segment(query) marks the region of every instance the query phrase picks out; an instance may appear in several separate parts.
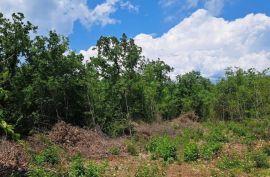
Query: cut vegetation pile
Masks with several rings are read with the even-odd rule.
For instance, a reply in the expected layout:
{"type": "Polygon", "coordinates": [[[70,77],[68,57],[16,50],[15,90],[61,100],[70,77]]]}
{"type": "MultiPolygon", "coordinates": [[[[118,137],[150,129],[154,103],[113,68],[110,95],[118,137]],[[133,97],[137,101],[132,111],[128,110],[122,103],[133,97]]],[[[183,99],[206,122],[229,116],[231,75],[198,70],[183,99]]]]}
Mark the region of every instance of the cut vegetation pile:
{"type": "Polygon", "coordinates": [[[165,121],[155,122],[151,124],[144,123],[138,124],[136,124],[135,129],[136,134],[137,136],[147,138],[147,139],[152,136],[162,135],[167,134],[165,135],[175,136],[180,134],[181,132],[182,134],[183,129],[188,128],[195,128],[195,129],[200,127],[200,124],[196,121],[198,120],[198,116],[196,116],[194,112],[190,112],[192,113],[187,113],[175,119],[169,121],[165,121]]]}
{"type": "Polygon", "coordinates": [[[125,138],[110,138],[105,135],[100,131],[88,130],[81,128],[69,125],[62,121],[58,123],[57,123],[49,133],[48,136],[51,141],[63,148],[67,150],[71,155],[75,155],[78,153],[84,156],[85,157],[97,159],[103,158],[108,156],[109,154],[108,153],[110,149],[114,148],[118,148],[120,152],[124,152],[124,149],[123,142],[125,138]]]}
{"type": "Polygon", "coordinates": [[[11,174],[16,171],[25,172],[28,164],[28,158],[26,154],[21,145],[20,145],[16,143],[3,140],[1,140],[0,143],[0,176],[7,176],[11,174]]]}

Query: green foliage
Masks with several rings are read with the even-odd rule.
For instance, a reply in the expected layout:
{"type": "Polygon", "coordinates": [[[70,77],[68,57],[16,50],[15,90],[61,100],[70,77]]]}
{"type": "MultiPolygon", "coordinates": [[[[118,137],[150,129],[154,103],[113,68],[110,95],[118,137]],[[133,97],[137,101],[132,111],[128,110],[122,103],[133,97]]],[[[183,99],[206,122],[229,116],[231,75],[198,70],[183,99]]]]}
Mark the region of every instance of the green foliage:
{"type": "Polygon", "coordinates": [[[270,145],[268,144],[263,147],[263,152],[269,156],[270,156],[270,145]]]}
{"type": "Polygon", "coordinates": [[[206,140],[209,142],[227,142],[228,140],[224,133],[223,132],[221,127],[211,127],[209,130],[208,134],[206,136],[206,140]]]}
{"type": "Polygon", "coordinates": [[[266,154],[262,151],[253,151],[251,155],[251,158],[254,162],[254,166],[257,168],[268,168],[270,166],[267,154],[266,154]]]}
{"type": "Polygon", "coordinates": [[[113,155],[119,155],[120,153],[120,148],[118,147],[113,147],[109,149],[109,153],[113,155]]]}
{"type": "Polygon", "coordinates": [[[11,139],[16,140],[18,140],[20,137],[21,136],[17,133],[15,133],[14,128],[14,126],[6,123],[7,122],[3,120],[3,112],[4,111],[0,110],[0,137],[1,135],[1,131],[3,131],[6,137],[11,137],[11,139]]]}
{"type": "Polygon", "coordinates": [[[108,164],[101,164],[99,165],[93,162],[89,162],[87,165],[80,156],[75,156],[71,163],[70,169],[68,175],[70,177],[101,177],[104,172],[107,165],[108,164]]]}
{"type": "Polygon", "coordinates": [[[136,171],[135,177],[165,177],[165,173],[159,168],[158,167],[158,166],[154,164],[150,164],[142,163],[144,164],[140,165],[136,171]]]}
{"type": "Polygon", "coordinates": [[[158,158],[162,158],[166,161],[172,160],[176,160],[177,156],[176,150],[177,152],[176,144],[175,140],[170,137],[166,135],[163,136],[160,136],[152,138],[148,146],[149,151],[152,153],[152,157],[155,159],[158,158]]]}
{"type": "Polygon", "coordinates": [[[203,118],[205,119],[211,116],[212,110],[210,109],[212,109],[211,105],[213,101],[213,90],[212,92],[213,86],[208,78],[207,79],[201,76],[200,72],[197,72],[193,71],[182,75],[178,75],[177,77],[176,88],[176,94],[175,96],[179,98],[178,102],[178,106],[181,110],[181,112],[186,112],[195,111],[195,112],[201,119],[203,118]]]}
{"type": "Polygon", "coordinates": [[[228,125],[228,129],[232,131],[235,135],[242,137],[243,137],[248,135],[248,131],[247,127],[244,127],[246,126],[242,124],[244,123],[229,122],[228,125]]]}
{"type": "Polygon", "coordinates": [[[183,131],[182,137],[186,140],[190,140],[191,139],[195,141],[201,140],[204,136],[204,133],[202,129],[198,128],[192,129],[194,128],[185,128],[183,131]]]}
{"type": "Polygon", "coordinates": [[[52,172],[49,171],[44,169],[45,168],[39,167],[35,167],[31,169],[27,172],[27,176],[30,177],[58,177],[57,175],[52,172]]]}
{"type": "Polygon", "coordinates": [[[136,146],[133,142],[128,142],[127,145],[127,150],[129,154],[133,156],[137,156],[139,154],[138,151],[137,147],[136,146]]]}
{"type": "Polygon", "coordinates": [[[127,120],[123,119],[124,120],[118,121],[110,122],[110,124],[106,131],[107,131],[108,134],[113,137],[117,137],[120,136],[128,134],[126,135],[128,135],[132,134],[134,130],[133,129],[133,128],[127,120]]]}
{"type": "MultiPolygon", "coordinates": [[[[142,50],[134,41],[123,34],[121,38],[101,36],[96,45],[97,56],[92,57],[85,65],[82,55],[70,50],[67,38],[60,35],[51,30],[48,35],[31,37],[37,28],[29,22],[25,22],[24,14],[16,13],[9,19],[0,14],[0,103],[1,116],[0,125],[3,132],[16,139],[18,135],[13,132],[19,133],[23,136],[29,134],[35,127],[48,128],[56,122],[62,120],[77,125],[89,127],[100,127],[103,131],[112,136],[118,136],[134,133],[130,121],[139,119],[149,122],[159,119],[171,119],[185,112],[193,111],[199,116],[200,120],[216,117],[223,120],[235,120],[239,121],[248,118],[256,120],[270,115],[270,96],[269,92],[270,84],[269,69],[262,72],[251,69],[245,71],[239,68],[233,69],[227,69],[225,77],[214,85],[208,79],[203,77],[200,72],[194,71],[178,76],[173,81],[169,76],[173,69],[162,60],[147,60],[142,55],[142,50]]],[[[255,134],[256,138],[269,139],[270,135],[270,121],[255,121],[246,126],[230,125],[230,130],[237,136],[246,137],[255,134]],[[248,128],[251,133],[245,134],[248,128]]],[[[209,136],[209,141],[225,142],[226,138],[217,131],[209,136]]],[[[197,139],[203,135],[198,134],[192,139],[197,139]]]]}
{"type": "Polygon", "coordinates": [[[189,161],[196,161],[199,157],[199,151],[198,147],[196,143],[188,143],[184,145],[184,161],[188,162],[189,161]]]}
{"type": "Polygon", "coordinates": [[[52,145],[50,146],[44,150],[39,154],[34,156],[33,158],[35,163],[39,165],[43,165],[44,163],[48,163],[54,165],[59,163],[60,161],[60,154],[59,156],[60,151],[59,147],[56,146],[56,145],[52,145]]]}
{"type": "Polygon", "coordinates": [[[216,155],[221,148],[223,146],[220,143],[216,142],[210,142],[206,144],[205,144],[202,149],[201,151],[201,155],[203,159],[207,160],[211,160],[214,155],[216,155]]]}
{"type": "Polygon", "coordinates": [[[243,167],[243,162],[238,158],[240,157],[234,156],[229,156],[231,157],[223,156],[222,159],[219,160],[217,166],[222,169],[226,169],[241,168],[243,167]]]}
{"type": "Polygon", "coordinates": [[[268,70],[262,71],[264,72],[259,72],[254,69],[250,69],[246,71],[239,68],[232,69],[231,67],[226,70],[226,77],[219,82],[216,87],[216,96],[215,111],[217,115],[223,120],[242,120],[245,118],[257,118],[262,117],[269,114],[269,94],[266,90],[270,85],[269,75],[267,75],[268,70]]]}

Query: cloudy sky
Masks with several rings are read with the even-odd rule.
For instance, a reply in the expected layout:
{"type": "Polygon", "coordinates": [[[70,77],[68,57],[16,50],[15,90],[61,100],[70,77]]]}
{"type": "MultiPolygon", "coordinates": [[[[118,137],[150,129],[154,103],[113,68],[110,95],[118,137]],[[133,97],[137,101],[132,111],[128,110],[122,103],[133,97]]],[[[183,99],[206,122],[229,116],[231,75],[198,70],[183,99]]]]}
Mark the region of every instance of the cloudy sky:
{"type": "Polygon", "coordinates": [[[172,76],[194,70],[200,71],[203,75],[214,79],[221,76],[225,68],[234,66],[246,69],[253,67],[262,70],[270,66],[270,0],[0,0],[0,10],[7,18],[14,12],[23,12],[29,21],[39,26],[39,34],[45,34],[52,29],[62,34],[69,37],[71,48],[84,54],[86,58],[96,53],[92,49],[100,35],[110,35],[120,37],[122,33],[126,33],[130,37],[134,38],[137,44],[143,48],[143,54],[147,57],[153,59],[161,58],[176,69],[172,76]]]}

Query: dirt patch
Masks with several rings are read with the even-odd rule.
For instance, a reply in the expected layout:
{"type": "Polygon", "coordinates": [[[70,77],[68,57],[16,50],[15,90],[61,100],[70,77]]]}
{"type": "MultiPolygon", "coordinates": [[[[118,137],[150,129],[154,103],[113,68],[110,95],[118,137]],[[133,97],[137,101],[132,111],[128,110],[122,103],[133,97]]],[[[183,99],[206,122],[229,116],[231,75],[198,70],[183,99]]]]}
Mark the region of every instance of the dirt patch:
{"type": "Polygon", "coordinates": [[[48,134],[49,139],[61,147],[67,150],[70,155],[80,154],[87,158],[96,159],[104,158],[110,156],[109,151],[112,148],[118,148],[120,151],[120,155],[125,155],[125,145],[124,141],[127,139],[125,137],[117,138],[110,138],[105,135],[100,131],[89,130],[73,126],[70,125],[64,122],[58,122],[48,134]]]}
{"type": "Polygon", "coordinates": [[[0,176],[8,176],[13,173],[15,172],[19,172],[22,173],[26,172],[27,167],[28,163],[28,158],[25,152],[24,151],[22,146],[14,142],[6,141],[4,140],[0,142],[0,176]]]}

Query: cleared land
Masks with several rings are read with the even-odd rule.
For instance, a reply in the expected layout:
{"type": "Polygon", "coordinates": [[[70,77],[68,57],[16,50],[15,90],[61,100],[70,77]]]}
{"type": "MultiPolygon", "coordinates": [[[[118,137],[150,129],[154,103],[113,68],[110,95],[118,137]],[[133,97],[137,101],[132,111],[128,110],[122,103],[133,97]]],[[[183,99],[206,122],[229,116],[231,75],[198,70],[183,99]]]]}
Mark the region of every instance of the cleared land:
{"type": "Polygon", "coordinates": [[[57,123],[50,131],[43,133],[36,133],[25,140],[17,142],[12,142],[3,140],[0,144],[0,162],[1,176],[17,175],[40,176],[116,176],[122,177],[131,176],[141,177],[164,176],[174,177],[183,176],[270,176],[269,159],[270,161],[270,132],[269,119],[250,120],[241,122],[212,122],[198,123],[195,114],[187,114],[171,121],[150,124],[142,123],[133,123],[134,130],[132,135],[114,138],[110,138],[98,130],[89,130],[72,126],[63,122],[57,123]]]}

